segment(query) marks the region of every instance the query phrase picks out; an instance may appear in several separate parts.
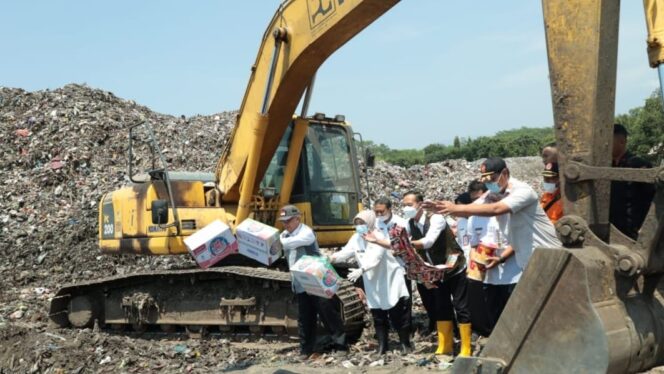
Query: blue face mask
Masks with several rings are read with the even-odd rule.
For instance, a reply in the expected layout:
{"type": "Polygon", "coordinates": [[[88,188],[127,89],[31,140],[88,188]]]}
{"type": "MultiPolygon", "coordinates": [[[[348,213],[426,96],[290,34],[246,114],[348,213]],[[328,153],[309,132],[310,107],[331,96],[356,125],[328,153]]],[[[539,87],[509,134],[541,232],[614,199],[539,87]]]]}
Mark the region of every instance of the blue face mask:
{"type": "Polygon", "coordinates": [[[356,225],[355,228],[356,233],[360,234],[358,235],[363,235],[369,232],[368,227],[366,224],[362,224],[360,225],[356,225]]]}
{"type": "Polygon", "coordinates": [[[501,188],[497,182],[485,182],[484,184],[487,189],[492,193],[500,193],[501,188]]]}

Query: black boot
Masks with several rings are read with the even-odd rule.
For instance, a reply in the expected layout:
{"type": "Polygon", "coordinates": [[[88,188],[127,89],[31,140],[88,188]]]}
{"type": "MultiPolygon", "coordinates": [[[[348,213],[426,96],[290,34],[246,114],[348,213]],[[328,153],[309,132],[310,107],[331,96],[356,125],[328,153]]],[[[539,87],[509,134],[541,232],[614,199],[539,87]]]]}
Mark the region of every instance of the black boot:
{"type": "Polygon", "coordinates": [[[379,355],[382,355],[386,353],[388,349],[388,327],[383,325],[375,325],[375,328],[378,342],[379,346],[377,351],[379,355]]]}
{"type": "Polygon", "coordinates": [[[410,340],[410,328],[403,328],[398,331],[401,351],[403,354],[407,354],[413,352],[413,348],[412,344],[410,340]]]}

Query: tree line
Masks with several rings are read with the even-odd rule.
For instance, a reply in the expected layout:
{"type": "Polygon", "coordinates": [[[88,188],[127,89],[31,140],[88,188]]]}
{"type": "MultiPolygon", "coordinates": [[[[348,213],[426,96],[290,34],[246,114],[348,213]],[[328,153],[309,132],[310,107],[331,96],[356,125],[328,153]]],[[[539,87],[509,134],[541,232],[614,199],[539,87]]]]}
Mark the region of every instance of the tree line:
{"type": "MultiPolygon", "coordinates": [[[[413,165],[437,162],[452,159],[464,159],[471,161],[492,156],[506,157],[538,156],[542,148],[555,140],[553,127],[535,128],[529,126],[516,129],[501,131],[492,136],[482,136],[475,138],[455,136],[453,144],[449,145],[437,143],[431,144],[421,149],[392,149],[384,144],[376,144],[371,141],[366,141],[362,144],[375,155],[377,159],[393,164],[408,167],[413,165]]],[[[658,90],[645,100],[644,105],[630,110],[626,113],[616,116],[616,122],[625,125],[629,132],[628,141],[628,148],[635,153],[648,159],[655,164],[659,164],[664,156],[664,113],[660,94],[658,90]]]]}

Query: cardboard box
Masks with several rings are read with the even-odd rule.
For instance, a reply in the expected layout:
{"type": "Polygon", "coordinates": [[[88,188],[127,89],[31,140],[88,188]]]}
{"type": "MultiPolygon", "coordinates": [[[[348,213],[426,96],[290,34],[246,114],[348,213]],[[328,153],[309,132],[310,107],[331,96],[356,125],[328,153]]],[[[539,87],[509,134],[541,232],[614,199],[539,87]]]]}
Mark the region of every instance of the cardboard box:
{"type": "Polygon", "coordinates": [[[238,252],[238,243],[229,226],[218,220],[216,220],[183,240],[189,251],[200,267],[206,269],[218,262],[229,255],[238,252]]]}
{"type": "Polygon", "coordinates": [[[270,265],[282,256],[282,247],[279,237],[280,231],[273,227],[251,219],[246,219],[236,228],[236,234],[238,242],[238,249],[240,254],[253,259],[266,265],[270,265]]]}
{"type": "Polygon", "coordinates": [[[486,276],[486,270],[487,258],[495,256],[496,248],[489,246],[480,243],[477,247],[471,251],[471,260],[468,265],[467,278],[478,281],[483,281],[486,276]]]}
{"type": "Polygon", "coordinates": [[[308,256],[304,255],[293,266],[290,270],[293,276],[303,287],[306,293],[326,298],[332,298],[336,293],[338,289],[340,278],[331,264],[323,257],[308,256]]]}

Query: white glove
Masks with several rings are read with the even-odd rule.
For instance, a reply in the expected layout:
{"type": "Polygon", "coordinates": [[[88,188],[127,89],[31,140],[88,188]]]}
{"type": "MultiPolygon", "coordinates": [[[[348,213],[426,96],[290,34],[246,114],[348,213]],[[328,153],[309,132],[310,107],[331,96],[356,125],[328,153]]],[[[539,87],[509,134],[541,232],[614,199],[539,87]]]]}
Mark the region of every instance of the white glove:
{"type": "Polygon", "coordinates": [[[364,272],[362,268],[358,268],[360,269],[353,269],[348,273],[347,278],[350,282],[354,283],[355,282],[361,277],[364,272]]]}

